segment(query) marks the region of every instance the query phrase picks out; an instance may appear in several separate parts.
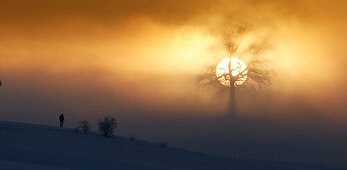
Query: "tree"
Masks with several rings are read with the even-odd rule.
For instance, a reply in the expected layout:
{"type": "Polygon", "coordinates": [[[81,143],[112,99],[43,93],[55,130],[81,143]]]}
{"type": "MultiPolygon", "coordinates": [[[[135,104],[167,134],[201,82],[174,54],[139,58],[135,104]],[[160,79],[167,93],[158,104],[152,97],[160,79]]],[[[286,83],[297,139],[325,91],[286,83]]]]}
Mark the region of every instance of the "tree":
{"type": "Polygon", "coordinates": [[[77,128],[78,129],[82,129],[84,133],[88,133],[90,131],[91,125],[87,120],[83,120],[85,121],[79,121],[78,124],[79,124],[77,128]]]}
{"type": "Polygon", "coordinates": [[[217,90],[218,94],[219,93],[225,94],[229,90],[229,110],[231,115],[236,116],[236,100],[235,96],[236,90],[240,87],[250,89],[257,90],[266,86],[270,86],[273,75],[273,73],[266,64],[268,61],[261,58],[261,54],[269,48],[268,44],[266,39],[259,40],[249,45],[241,51],[239,48],[240,43],[242,40],[242,36],[250,30],[243,26],[234,26],[224,32],[223,37],[223,43],[224,47],[227,52],[228,56],[217,66],[216,64],[207,67],[206,72],[200,75],[198,75],[197,79],[200,86],[205,88],[217,90]],[[248,56],[248,61],[245,65],[241,60],[244,56],[248,56]],[[228,62],[223,64],[226,67],[219,67],[224,62],[228,62]]]}
{"type": "Polygon", "coordinates": [[[99,130],[103,135],[104,136],[106,137],[113,136],[113,134],[115,130],[117,127],[117,120],[115,118],[107,116],[103,120],[99,120],[98,126],[99,124],[99,130]]]}

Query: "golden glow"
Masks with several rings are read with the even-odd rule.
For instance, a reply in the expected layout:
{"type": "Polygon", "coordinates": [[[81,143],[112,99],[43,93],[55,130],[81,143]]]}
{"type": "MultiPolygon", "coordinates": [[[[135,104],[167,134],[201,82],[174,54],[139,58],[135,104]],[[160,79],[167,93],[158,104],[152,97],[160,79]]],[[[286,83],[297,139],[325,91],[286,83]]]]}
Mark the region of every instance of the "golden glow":
{"type": "Polygon", "coordinates": [[[219,81],[222,85],[230,87],[230,83],[229,68],[229,63],[232,76],[239,76],[239,74],[242,74],[242,76],[235,81],[234,85],[235,87],[239,86],[245,82],[247,78],[247,70],[244,70],[247,68],[243,61],[237,58],[226,58],[223,60],[217,65],[216,70],[216,75],[219,81]]]}
{"type": "MultiPolygon", "coordinates": [[[[239,99],[240,110],[244,106],[244,113],[262,116],[257,107],[248,108],[248,96],[260,101],[257,106],[274,110],[273,114],[282,118],[300,116],[307,116],[308,107],[329,118],[347,120],[345,100],[347,84],[346,29],[347,1],[339,0],[296,1],[290,0],[275,1],[265,0],[261,4],[251,0],[237,1],[233,0],[199,1],[169,0],[165,1],[151,0],[107,1],[85,0],[13,1],[1,1],[0,10],[0,78],[5,84],[0,89],[0,105],[4,106],[13,99],[18,99],[7,110],[17,110],[8,116],[19,114],[24,111],[15,108],[27,108],[25,99],[34,97],[36,102],[42,105],[41,99],[54,95],[62,101],[56,101],[59,105],[64,103],[69,104],[62,110],[82,108],[78,103],[85,102],[84,98],[80,100],[74,97],[90,95],[93,113],[102,106],[110,108],[119,100],[122,106],[118,109],[129,108],[167,109],[173,111],[168,112],[161,110],[161,114],[207,114],[215,117],[216,110],[222,114],[229,104],[227,98],[217,101],[214,92],[202,92],[196,82],[196,77],[209,70],[205,67],[215,62],[216,56],[221,56],[212,69],[212,77],[216,79],[216,65],[230,55],[223,45],[223,35],[228,31],[235,32],[237,27],[245,27],[245,32],[234,38],[238,50],[230,57],[240,57],[247,66],[247,81],[240,86],[251,84],[251,73],[248,60],[254,58],[265,62],[258,67],[273,71],[274,75],[270,87],[266,89],[267,96],[247,93],[239,99]],[[292,112],[277,114],[276,110],[285,110],[291,103],[297,107],[303,106],[303,110],[292,112]],[[268,96],[276,100],[276,105],[262,99],[268,96]],[[16,96],[18,88],[23,96],[16,96]],[[208,113],[204,110],[214,110],[208,113]]],[[[231,85],[225,76],[219,79],[218,84],[226,88],[231,85]]],[[[33,112],[40,111],[34,108],[25,112],[33,112]]],[[[235,85],[245,82],[238,80],[235,85]]]]}

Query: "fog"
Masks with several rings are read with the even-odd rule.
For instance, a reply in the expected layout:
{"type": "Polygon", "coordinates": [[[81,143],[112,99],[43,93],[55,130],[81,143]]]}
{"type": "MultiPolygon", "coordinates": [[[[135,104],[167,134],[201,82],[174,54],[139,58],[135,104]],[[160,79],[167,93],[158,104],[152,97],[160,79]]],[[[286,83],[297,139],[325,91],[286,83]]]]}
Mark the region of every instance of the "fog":
{"type": "Polygon", "coordinates": [[[75,127],[78,120],[89,119],[96,126],[97,120],[107,115],[115,116],[119,122],[118,134],[127,136],[134,134],[143,139],[157,142],[166,141],[174,146],[226,156],[263,157],[268,154],[271,159],[286,160],[299,160],[315,151],[317,156],[307,159],[316,162],[330,158],[329,162],[336,165],[346,159],[346,147],[347,139],[341,137],[346,131],[346,70],[346,22],[347,6],[346,1],[340,0],[295,1],[291,0],[273,1],[260,0],[234,1],[189,1],[177,0],[161,1],[157,0],[105,1],[84,0],[64,1],[24,1],[4,0],[0,6],[0,80],[4,83],[0,88],[0,116],[5,120],[57,125],[57,116],[63,112],[66,118],[67,127],[75,127]],[[222,33],[228,28],[239,25],[245,26],[250,30],[241,40],[240,47],[246,47],[255,41],[266,39],[270,47],[261,55],[269,61],[269,66],[275,73],[271,87],[257,92],[241,91],[237,93],[238,116],[232,119],[226,111],[227,105],[224,97],[201,89],[196,82],[196,76],[205,71],[206,67],[225,57],[226,53],[221,42],[222,33]]]}

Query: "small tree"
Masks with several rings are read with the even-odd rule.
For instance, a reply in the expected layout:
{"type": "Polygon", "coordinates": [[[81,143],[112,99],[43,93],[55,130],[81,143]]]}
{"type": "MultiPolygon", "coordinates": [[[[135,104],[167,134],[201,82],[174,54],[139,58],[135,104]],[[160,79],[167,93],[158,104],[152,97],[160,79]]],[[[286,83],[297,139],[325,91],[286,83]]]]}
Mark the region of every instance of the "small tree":
{"type": "Polygon", "coordinates": [[[99,120],[98,126],[99,124],[99,130],[103,135],[103,136],[107,137],[112,136],[114,132],[117,127],[117,120],[115,118],[107,116],[103,120],[99,120]]]}
{"type": "Polygon", "coordinates": [[[88,133],[90,131],[91,125],[87,120],[83,120],[85,121],[79,121],[78,124],[79,124],[77,128],[77,130],[80,129],[82,129],[84,133],[88,133]]]}

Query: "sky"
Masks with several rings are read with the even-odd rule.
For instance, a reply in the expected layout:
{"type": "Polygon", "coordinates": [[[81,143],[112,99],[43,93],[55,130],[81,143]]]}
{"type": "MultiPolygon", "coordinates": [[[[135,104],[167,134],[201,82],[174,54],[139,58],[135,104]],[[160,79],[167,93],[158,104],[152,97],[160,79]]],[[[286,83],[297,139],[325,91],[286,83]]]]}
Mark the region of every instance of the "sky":
{"type": "MultiPolygon", "coordinates": [[[[98,119],[108,115],[116,117],[119,122],[119,135],[136,135],[141,138],[152,141],[167,141],[175,146],[226,156],[232,156],[236,154],[233,146],[247,140],[249,144],[238,148],[250,148],[250,144],[260,153],[268,153],[268,150],[263,151],[264,145],[275,141],[285,146],[292,145],[296,148],[307,147],[302,141],[316,141],[329,136],[327,140],[343,143],[347,140],[337,137],[346,132],[347,115],[346,106],[347,87],[346,65],[347,61],[346,33],[347,2],[343,0],[245,0],[241,1],[231,0],[126,0],[105,1],[89,0],[31,0],[1,0],[0,5],[0,79],[4,85],[0,87],[0,115],[2,120],[16,121],[56,125],[58,114],[65,113],[67,127],[75,127],[77,121],[86,119],[94,123],[94,129],[98,119]],[[266,40],[269,46],[261,56],[268,61],[267,67],[275,73],[270,87],[256,92],[244,90],[237,93],[238,117],[236,121],[228,116],[225,98],[202,89],[197,84],[196,77],[205,71],[207,67],[226,57],[226,52],[221,41],[224,30],[241,25],[249,30],[239,39],[240,49],[245,48],[256,42],[266,40]]],[[[318,141],[316,146],[325,154],[324,146],[329,149],[325,142],[318,141]]],[[[252,155],[246,150],[239,149],[237,154],[243,153],[249,157],[256,156],[257,151],[252,155]]]]}

